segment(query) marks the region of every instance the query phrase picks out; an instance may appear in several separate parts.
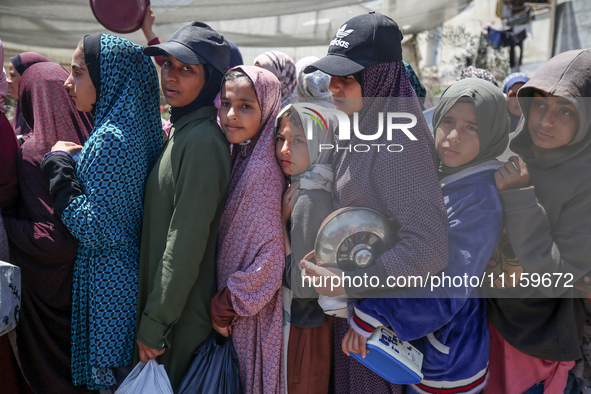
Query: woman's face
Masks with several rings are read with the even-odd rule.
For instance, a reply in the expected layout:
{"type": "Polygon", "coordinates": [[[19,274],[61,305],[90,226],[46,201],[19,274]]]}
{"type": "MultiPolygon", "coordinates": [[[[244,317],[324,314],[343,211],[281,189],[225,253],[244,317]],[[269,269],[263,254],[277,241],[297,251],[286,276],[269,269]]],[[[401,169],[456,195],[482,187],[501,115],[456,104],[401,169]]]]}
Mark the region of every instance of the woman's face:
{"type": "Polygon", "coordinates": [[[578,128],[578,112],[575,106],[568,100],[560,97],[547,94],[543,92],[535,92],[532,101],[531,101],[527,126],[534,145],[539,148],[546,149],[554,149],[568,144],[573,138],[578,128]]]}
{"type": "Polygon", "coordinates": [[[69,93],[76,105],[77,110],[83,112],[91,112],[97,99],[97,94],[96,89],[92,81],[86,64],[83,57],[82,49],[79,46],[75,51],[73,55],[71,67],[71,72],[64,84],[69,93]]]}
{"type": "Polygon", "coordinates": [[[277,134],[276,139],[275,151],[277,160],[283,172],[287,176],[293,176],[301,174],[307,170],[310,166],[310,157],[305,133],[303,127],[294,125],[288,115],[284,116],[281,121],[277,134]]]}
{"type": "Polygon", "coordinates": [[[167,54],[163,56],[163,64],[161,70],[161,83],[163,93],[168,104],[173,107],[183,107],[189,105],[198,97],[206,82],[203,65],[192,65],[183,63],[172,56],[167,54]]]}
{"type": "Polygon", "coordinates": [[[16,99],[18,99],[18,91],[19,83],[21,76],[21,75],[14,67],[12,63],[9,63],[9,69],[8,67],[9,72],[7,80],[8,84],[8,94],[12,97],[16,99]]]}
{"type": "Polygon", "coordinates": [[[220,123],[227,139],[231,143],[237,144],[251,139],[258,133],[261,123],[262,113],[254,87],[250,83],[246,78],[238,78],[231,81],[226,81],[221,92],[221,102],[219,111],[220,123]]]}
{"type": "Polygon", "coordinates": [[[435,140],[437,152],[440,159],[445,166],[452,167],[457,167],[468,163],[474,159],[479,153],[479,140],[477,120],[473,104],[468,102],[456,102],[450,109],[441,119],[435,131],[435,140]]]}
{"type": "Polygon", "coordinates": [[[351,116],[355,112],[360,111],[363,105],[362,96],[362,87],[352,75],[342,77],[332,76],[328,89],[332,95],[334,103],[337,109],[351,116]]]}

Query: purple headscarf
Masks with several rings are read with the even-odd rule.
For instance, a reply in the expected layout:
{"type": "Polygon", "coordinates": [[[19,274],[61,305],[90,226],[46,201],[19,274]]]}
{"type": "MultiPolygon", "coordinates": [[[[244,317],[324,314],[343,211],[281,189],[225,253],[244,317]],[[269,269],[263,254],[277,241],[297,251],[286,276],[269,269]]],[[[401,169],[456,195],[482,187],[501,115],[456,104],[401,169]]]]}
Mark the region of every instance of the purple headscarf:
{"type": "Polygon", "coordinates": [[[272,73],[263,68],[252,66],[242,66],[235,68],[244,71],[253,82],[261,110],[261,122],[258,134],[247,145],[243,145],[234,162],[225,206],[219,228],[217,250],[217,273],[218,291],[228,287],[232,295],[232,305],[237,314],[232,321],[234,346],[239,359],[241,381],[247,393],[284,392],[282,324],[283,320],[283,311],[281,287],[285,259],[281,218],[281,204],[284,185],[283,176],[275,157],[274,121],[280,110],[280,83],[272,73]]]}
{"type": "MultiPolygon", "coordinates": [[[[352,206],[372,208],[389,218],[394,218],[399,223],[398,242],[380,256],[380,263],[374,265],[381,276],[384,269],[387,275],[403,276],[418,275],[425,277],[428,272],[438,272],[447,265],[447,217],[436,173],[436,156],[433,139],[422,114],[419,102],[409,80],[404,63],[400,61],[373,65],[362,71],[362,91],[364,99],[363,107],[359,113],[359,130],[365,134],[374,134],[378,127],[378,113],[403,112],[413,114],[418,122],[411,130],[417,141],[411,141],[402,132],[394,131],[391,140],[387,140],[386,131],[377,140],[365,141],[352,134],[351,139],[338,141],[339,151],[335,153],[333,163],[335,177],[333,187],[335,209],[352,206]],[[379,151],[363,152],[347,151],[348,147],[366,143],[387,145],[398,144],[405,148],[400,152],[379,151]]],[[[340,351],[341,341],[348,327],[339,319],[335,319],[335,383],[337,392],[353,392],[365,394],[380,392],[400,392],[400,387],[389,383],[340,351]]],[[[364,297],[358,294],[350,294],[348,289],[348,296],[364,297]]],[[[357,300],[372,303],[373,299],[357,300]]],[[[349,322],[355,329],[354,322],[349,322]]],[[[407,119],[400,123],[408,123],[407,119]]]]}

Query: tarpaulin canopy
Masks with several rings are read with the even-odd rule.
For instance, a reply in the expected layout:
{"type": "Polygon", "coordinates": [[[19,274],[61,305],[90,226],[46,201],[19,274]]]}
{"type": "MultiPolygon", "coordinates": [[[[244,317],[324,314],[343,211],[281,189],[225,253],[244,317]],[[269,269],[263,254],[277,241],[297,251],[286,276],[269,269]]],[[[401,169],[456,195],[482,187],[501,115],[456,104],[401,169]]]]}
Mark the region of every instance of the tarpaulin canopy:
{"type": "MultiPolygon", "coordinates": [[[[267,47],[295,47],[319,45],[326,45],[341,24],[353,16],[373,10],[387,14],[397,21],[405,34],[427,30],[456,15],[469,4],[471,0],[423,0],[419,3],[407,1],[393,0],[362,1],[357,0],[151,0],[157,17],[154,29],[164,41],[180,27],[193,20],[205,21],[240,46],[267,47]]],[[[0,0],[0,38],[10,49],[20,45],[25,50],[32,47],[49,48],[73,48],[85,34],[105,32],[105,28],[96,21],[87,0],[0,0]]],[[[141,30],[134,33],[121,35],[135,42],[146,44],[141,30]]]]}

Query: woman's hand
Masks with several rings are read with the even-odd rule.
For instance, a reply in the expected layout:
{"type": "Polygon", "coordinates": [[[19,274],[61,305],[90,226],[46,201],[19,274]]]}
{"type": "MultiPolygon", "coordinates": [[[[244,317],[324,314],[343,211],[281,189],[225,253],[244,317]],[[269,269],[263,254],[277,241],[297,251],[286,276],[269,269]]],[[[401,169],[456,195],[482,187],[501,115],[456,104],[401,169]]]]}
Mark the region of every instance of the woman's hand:
{"type": "Polygon", "coordinates": [[[212,320],[212,325],[215,331],[219,333],[221,335],[225,337],[227,337],[232,334],[231,333],[232,329],[231,325],[229,325],[226,327],[221,327],[217,326],[212,320]]]}
{"type": "Polygon", "coordinates": [[[282,223],[285,227],[290,219],[293,207],[296,201],[300,194],[299,186],[299,182],[295,182],[288,187],[284,193],[282,200],[282,223]]]}
{"type": "Polygon", "coordinates": [[[529,181],[529,173],[527,169],[527,166],[521,158],[513,155],[506,164],[497,171],[494,175],[496,187],[499,191],[517,189],[522,188],[527,186],[529,181]]]}
{"type": "Polygon", "coordinates": [[[156,358],[164,353],[166,349],[165,348],[159,349],[161,350],[153,349],[145,345],[138,339],[137,342],[136,340],[138,346],[139,352],[140,361],[146,363],[150,360],[156,358]]]}
{"type": "Polygon", "coordinates": [[[337,296],[346,295],[345,288],[343,283],[343,271],[340,269],[331,267],[327,268],[321,267],[303,259],[300,263],[303,268],[302,273],[303,280],[305,278],[305,283],[312,283],[317,293],[326,296],[332,297],[337,296]],[[315,280],[311,277],[321,277],[315,280]],[[321,286],[316,286],[317,283],[321,286]]]}
{"type": "Polygon", "coordinates": [[[82,150],[83,146],[77,144],[72,142],[63,141],[59,141],[52,147],[51,151],[62,151],[67,153],[71,155],[81,150],[82,150]]]}
{"type": "Polygon", "coordinates": [[[369,349],[366,348],[367,339],[356,332],[353,328],[349,328],[348,332],[347,332],[342,341],[342,349],[344,353],[348,356],[350,356],[350,353],[358,353],[362,355],[362,358],[365,358],[366,354],[369,353],[369,349]]]}

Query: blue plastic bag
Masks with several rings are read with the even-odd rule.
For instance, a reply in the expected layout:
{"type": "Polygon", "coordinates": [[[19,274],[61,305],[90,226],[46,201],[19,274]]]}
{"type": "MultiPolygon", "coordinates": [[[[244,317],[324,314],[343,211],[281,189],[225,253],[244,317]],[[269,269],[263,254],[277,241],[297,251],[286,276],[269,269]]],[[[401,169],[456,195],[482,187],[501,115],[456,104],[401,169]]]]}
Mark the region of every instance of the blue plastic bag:
{"type": "Polygon", "coordinates": [[[238,359],[232,343],[231,337],[226,338],[213,331],[195,353],[194,358],[181,383],[178,394],[212,393],[227,394],[241,394],[242,390],[240,382],[239,367],[238,359]]]}

